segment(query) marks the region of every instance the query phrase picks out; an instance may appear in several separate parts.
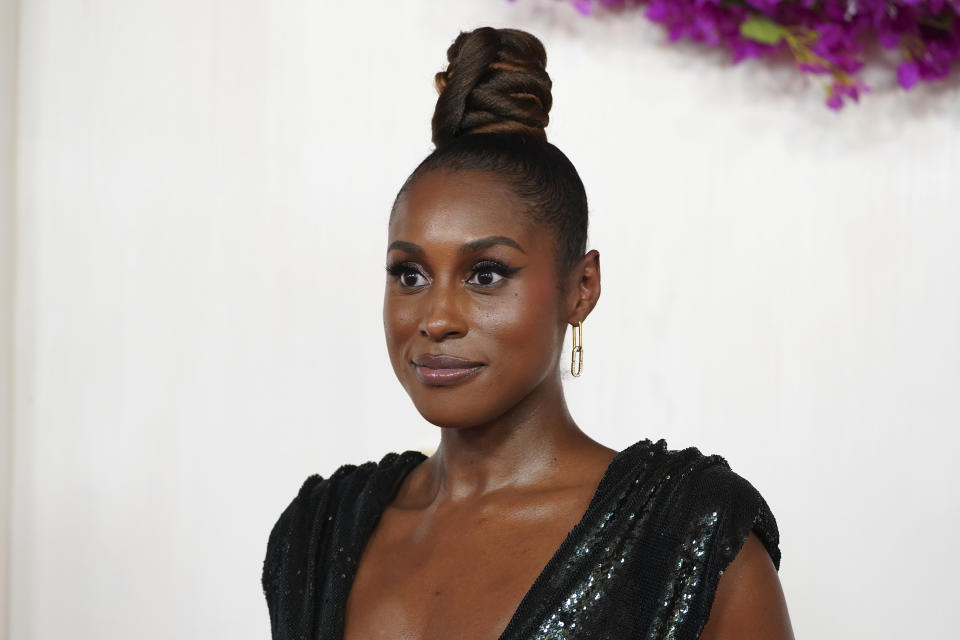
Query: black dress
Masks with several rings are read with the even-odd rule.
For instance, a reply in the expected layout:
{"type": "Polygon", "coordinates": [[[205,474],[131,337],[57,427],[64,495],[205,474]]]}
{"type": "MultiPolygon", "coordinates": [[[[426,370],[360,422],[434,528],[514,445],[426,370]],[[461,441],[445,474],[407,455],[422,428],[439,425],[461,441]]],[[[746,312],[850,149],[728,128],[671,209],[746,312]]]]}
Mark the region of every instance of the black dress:
{"type": "MultiPolygon", "coordinates": [[[[720,456],[704,456],[696,449],[668,450],[664,441],[643,440],[618,453],[609,465],[583,517],[570,532],[522,600],[499,640],[582,639],[684,640],[698,638],[706,622],[720,576],[738,552],[751,531],[755,532],[779,569],[778,529],[765,500],[750,483],[733,472],[720,456]]],[[[408,473],[426,457],[417,451],[387,454],[378,464],[344,465],[327,479],[311,475],[275,524],[269,538],[262,576],[274,640],[342,640],[346,601],[360,555],[379,518],[408,473]]]]}

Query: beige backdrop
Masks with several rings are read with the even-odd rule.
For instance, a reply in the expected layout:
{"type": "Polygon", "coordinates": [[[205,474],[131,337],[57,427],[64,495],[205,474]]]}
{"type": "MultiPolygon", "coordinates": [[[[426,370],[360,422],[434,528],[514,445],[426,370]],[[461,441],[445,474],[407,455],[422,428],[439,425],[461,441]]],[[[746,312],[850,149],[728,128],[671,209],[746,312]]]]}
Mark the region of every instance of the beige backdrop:
{"type": "Polygon", "coordinates": [[[10,512],[11,506],[13,406],[12,400],[13,384],[13,317],[15,250],[14,239],[16,128],[17,93],[16,88],[17,66],[18,1],[14,0],[0,0],[0,639],[6,640],[9,623],[10,512]]]}

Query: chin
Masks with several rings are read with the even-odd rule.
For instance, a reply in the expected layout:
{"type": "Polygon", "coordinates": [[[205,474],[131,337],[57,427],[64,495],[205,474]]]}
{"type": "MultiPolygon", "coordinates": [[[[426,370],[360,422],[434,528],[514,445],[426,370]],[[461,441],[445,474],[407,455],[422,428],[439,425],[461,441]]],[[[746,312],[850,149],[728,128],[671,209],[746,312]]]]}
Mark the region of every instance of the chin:
{"type": "Polygon", "coordinates": [[[425,420],[438,427],[450,429],[468,429],[491,424],[510,413],[529,394],[516,392],[524,387],[518,386],[499,394],[493,393],[488,389],[482,391],[478,389],[431,389],[422,387],[409,394],[414,406],[425,420]]]}
{"type": "Polygon", "coordinates": [[[400,379],[415,407],[425,420],[438,427],[453,429],[468,429],[493,423],[511,412],[541,384],[546,376],[540,376],[533,379],[506,375],[502,372],[488,370],[479,376],[456,385],[443,387],[433,387],[425,385],[414,375],[406,375],[400,379]]]}
{"type": "Polygon", "coordinates": [[[442,428],[459,429],[467,429],[491,422],[501,413],[491,407],[475,407],[472,402],[464,402],[460,399],[451,397],[445,399],[433,398],[435,399],[412,398],[416,408],[424,419],[434,425],[442,428]]]}

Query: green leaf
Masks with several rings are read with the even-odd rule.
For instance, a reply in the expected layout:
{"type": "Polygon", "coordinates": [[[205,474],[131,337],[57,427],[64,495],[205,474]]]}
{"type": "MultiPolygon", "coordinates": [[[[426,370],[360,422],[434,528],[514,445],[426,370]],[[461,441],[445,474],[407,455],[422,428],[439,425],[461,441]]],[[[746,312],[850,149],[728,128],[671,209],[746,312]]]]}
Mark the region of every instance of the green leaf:
{"type": "Polygon", "coordinates": [[[949,32],[955,19],[955,14],[947,13],[939,16],[928,16],[919,18],[917,21],[921,24],[949,32]]]}
{"type": "Polygon", "coordinates": [[[750,17],[740,24],[740,34],[746,38],[763,44],[774,45],[779,43],[785,35],[786,31],[781,25],[775,23],[763,16],[755,15],[750,17]]]}

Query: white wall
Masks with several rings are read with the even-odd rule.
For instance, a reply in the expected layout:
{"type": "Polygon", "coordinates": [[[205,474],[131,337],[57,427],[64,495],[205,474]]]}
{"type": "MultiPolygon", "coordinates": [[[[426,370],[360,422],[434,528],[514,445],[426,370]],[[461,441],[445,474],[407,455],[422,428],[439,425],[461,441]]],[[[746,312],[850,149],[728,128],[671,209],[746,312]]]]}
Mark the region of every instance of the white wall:
{"type": "Polygon", "coordinates": [[[16,89],[17,65],[18,2],[14,0],[0,0],[0,640],[7,640],[9,624],[10,511],[11,507],[13,408],[12,398],[13,386],[13,316],[15,251],[15,142],[17,93],[16,89]]]}
{"type": "Polygon", "coordinates": [[[592,204],[592,246],[601,250],[605,293],[585,327],[585,376],[568,384],[573,413],[590,433],[618,449],[646,436],[722,454],[767,497],[782,527],[783,579],[798,638],[949,637],[959,561],[948,544],[960,521],[953,451],[960,445],[960,229],[955,185],[960,163],[959,83],[902,93],[886,84],[840,115],[823,108],[821,91],[788,71],[753,62],[729,69],[725,55],[666,41],[661,31],[639,19],[586,20],[556,1],[420,0],[407,2],[26,0],[21,7],[20,195],[16,313],[16,396],[11,639],[18,640],[136,638],[268,637],[258,574],[269,528],[306,475],[436,442],[392,377],[383,344],[380,311],[386,215],[395,190],[428,148],[433,75],[456,31],[484,24],[525,27],[544,38],[555,84],[552,138],[581,169],[592,204]]]}

